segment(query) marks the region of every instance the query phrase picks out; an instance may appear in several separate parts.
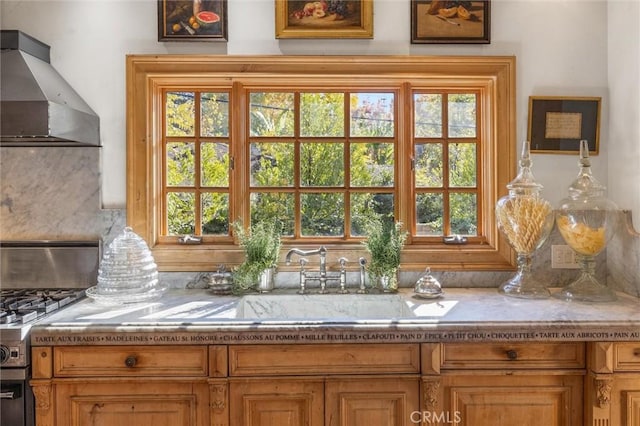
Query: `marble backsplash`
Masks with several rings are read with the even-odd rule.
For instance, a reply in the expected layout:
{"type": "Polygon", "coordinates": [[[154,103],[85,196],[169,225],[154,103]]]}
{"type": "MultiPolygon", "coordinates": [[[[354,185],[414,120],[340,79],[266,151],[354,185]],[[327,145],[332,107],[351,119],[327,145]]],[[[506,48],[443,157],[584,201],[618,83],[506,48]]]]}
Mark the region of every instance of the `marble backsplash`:
{"type": "MultiPolygon", "coordinates": [[[[102,209],[100,195],[101,180],[100,165],[100,148],[90,147],[37,147],[0,147],[0,239],[7,240],[51,239],[83,239],[100,238],[107,244],[125,227],[126,215],[124,209],[102,209]]],[[[597,257],[597,273],[600,279],[605,280],[613,287],[635,296],[640,296],[640,237],[633,231],[627,231],[623,226],[611,243],[606,252],[597,257]]],[[[559,234],[555,231],[536,254],[533,265],[534,274],[554,287],[559,287],[567,284],[577,277],[578,269],[551,269],[551,245],[564,244],[559,234]]],[[[514,272],[434,271],[433,275],[446,287],[497,287],[514,272]]],[[[202,287],[207,285],[207,273],[163,272],[160,279],[172,287],[202,287]]],[[[298,274],[294,272],[281,272],[276,275],[276,287],[295,287],[298,282],[298,274]]],[[[421,275],[422,271],[401,272],[400,287],[411,287],[421,275]]],[[[358,284],[359,273],[348,273],[348,285],[355,288],[358,284]]],[[[212,272],[218,266],[212,265],[212,272]]]]}
{"type": "Polygon", "coordinates": [[[620,217],[618,229],[607,248],[607,263],[606,267],[607,275],[607,282],[616,289],[640,298],[640,235],[633,226],[631,212],[625,211],[620,213],[620,217]]]}
{"type": "Polygon", "coordinates": [[[125,221],[124,210],[102,209],[100,192],[101,182],[100,163],[100,147],[0,147],[0,240],[66,240],[103,238],[106,242],[114,232],[119,232],[125,221]]]}

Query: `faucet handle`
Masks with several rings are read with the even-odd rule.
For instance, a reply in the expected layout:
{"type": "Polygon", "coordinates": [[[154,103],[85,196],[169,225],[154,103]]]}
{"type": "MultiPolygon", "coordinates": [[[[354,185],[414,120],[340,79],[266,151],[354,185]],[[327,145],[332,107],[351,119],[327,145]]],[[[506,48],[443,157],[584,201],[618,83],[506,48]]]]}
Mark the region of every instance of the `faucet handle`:
{"type": "Polygon", "coordinates": [[[348,259],[344,257],[342,257],[338,259],[338,261],[342,270],[344,270],[346,266],[347,262],[348,264],[348,259]]]}
{"type": "Polygon", "coordinates": [[[300,266],[299,279],[299,283],[300,287],[297,293],[300,294],[306,294],[306,275],[305,266],[308,262],[308,259],[304,258],[300,258],[299,261],[300,266]]]}
{"type": "Polygon", "coordinates": [[[342,257],[337,261],[339,261],[340,267],[340,280],[339,278],[340,288],[338,292],[338,293],[343,294],[349,293],[349,292],[346,288],[346,263],[348,262],[348,258],[342,257]]]}

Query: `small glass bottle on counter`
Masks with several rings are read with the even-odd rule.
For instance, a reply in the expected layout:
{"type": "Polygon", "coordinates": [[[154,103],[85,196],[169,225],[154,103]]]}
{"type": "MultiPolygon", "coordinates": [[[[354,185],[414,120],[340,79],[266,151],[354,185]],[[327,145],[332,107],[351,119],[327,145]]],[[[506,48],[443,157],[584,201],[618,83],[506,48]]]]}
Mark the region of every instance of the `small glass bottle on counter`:
{"type": "Polygon", "coordinates": [[[542,185],[537,183],[531,171],[530,146],[528,141],[524,141],[523,145],[518,174],[514,180],[507,185],[509,194],[501,198],[496,205],[496,218],[498,227],[516,253],[517,259],[517,273],[499,287],[500,293],[513,297],[537,299],[550,297],[550,292],[545,284],[536,278],[531,272],[532,257],[535,252],[546,240],[553,226],[553,211],[550,203],[540,196],[542,185]]]}
{"type": "Polygon", "coordinates": [[[574,250],[577,260],[581,267],[581,272],[579,278],[561,290],[556,296],[563,299],[594,302],[603,302],[616,300],[615,292],[600,282],[595,275],[595,257],[604,250],[608,242],[614,233],[617,223],[617,207],[615,203],[604,196],[605,187],[596,180],[591,171],[588,144],[586,140],[581,140],[580,147],[579,174],[569,187],[569,196],[561,201],[557,218],[557,227],[565,242],[574,250]]]}

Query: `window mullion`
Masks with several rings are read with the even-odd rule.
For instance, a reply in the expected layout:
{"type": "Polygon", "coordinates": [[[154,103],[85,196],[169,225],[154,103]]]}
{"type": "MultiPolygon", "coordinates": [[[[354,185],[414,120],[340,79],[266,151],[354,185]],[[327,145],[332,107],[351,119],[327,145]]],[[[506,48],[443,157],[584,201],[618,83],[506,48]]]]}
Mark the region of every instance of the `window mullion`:
{"type": "Polygon", "coordinates": [[[345,138],[343,143],[344,171],[344,189],[343,193],[344,199],[344,221],[344,238],[348,238],[351,234],[351,193],[350,189],[351,175],[350,167],[351,159],[350,148],[351,140],[351,135],[350,131],[351,125],[351,110],[350,103],[351,93],[345,90],[344,95],[344,108],[345,112],[344,117],[344,132],[345,138]]]}
{"type": "Polygon", "coordinates": [[[451,191],[450,182],[449,151],[450,137],[449,133],[448,92],[444,92],[442,95],[442,130],[443,134],[442,145],[443,187],[443,232],[444,236],[451,235],[451,218],[450,211],[451,191]]]}
{"type": "Polygon", "coordinates": [[[168,195],[167,186],[167,137],[166,133],[167,123],[167,115],[166,111],[167,97],[168,90],[162,90],[162,109],[161,128],[160,133],[161,137],[159,150],[160,168],[160,202],[161,206],[160,213],[160,230],[159,235],[164,236],[168,234],[167,200],[168,195]]]}
{"type": "Polygon", "coordinates": [[[293,184],[294,190],[294,238],[300,238],[302,234],[301,219],[301,175],[301,142],[300,138],[301,126],[301,97],[299,91],[295,91],[294,94],[294,180],[293,184]]]}
{"type": "Polygon", "coordinates": [[[194,189],[194,202],[195,226],[194,233],[197,235],[202,235],[202,201],[203,197],[201,185],[201,140],[201,103],[202,99],[200,90],[195,92],[194,129],[194,189]]]}
{"type": "Polygon", "coordinates": [[[249,215],[249,203],[244,194],[250,194],[249,182],[248,157],[250,139],[248,131],[249,127],[249,109],[247,105],[249,101],[248,90],[244,88],[240,82],[234,80],[231,90],[229,113],[229,148],[231,155],[229,190],[230,192],[229,200],[230,204],[229,209],[229,220],[233,222],[238,219],[245,223],[247,222],[249,215]]]}
{"type": "Polygon", "coordinates": [[[413,90],[411,83],[406,82],[401,85],[395,107],[396,126],[395,131],[395,162],[396,166],[395,175],[395,186],[394,190],[396,217],[403,222],[410,236],[416,234],[416,192],[414,174],[412,163],[414,159],[415,143],[413,130],[414,126],[413,90]],[[409,188],[409,191],[401,191],[400,188],[409,188]]]}

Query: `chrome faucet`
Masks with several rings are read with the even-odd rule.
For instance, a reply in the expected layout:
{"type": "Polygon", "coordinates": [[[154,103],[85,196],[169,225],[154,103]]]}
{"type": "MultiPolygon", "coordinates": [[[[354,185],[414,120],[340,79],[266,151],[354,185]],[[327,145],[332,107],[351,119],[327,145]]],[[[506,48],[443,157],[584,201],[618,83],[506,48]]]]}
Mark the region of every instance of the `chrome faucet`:
{"type": "Polygon", "coordinates": [[[326,286],[327,281],[326,260],[327,249],[323,245],[321,247],[315,250],[305,251],[295,248],[290,249],[287,253],[285,259],[285,264],[290,266],[291,262],[291,258],[294,253],[300,256],[306,257],[314,255],[319,255],[320,261],[319,279],[320,283],[320,289],[319,293],[323,294],[327,293],[326,286]]]}

